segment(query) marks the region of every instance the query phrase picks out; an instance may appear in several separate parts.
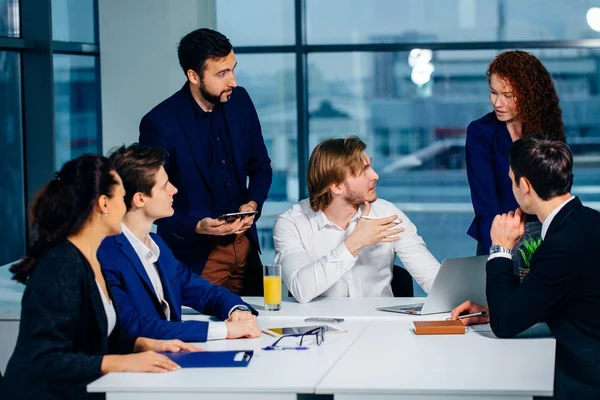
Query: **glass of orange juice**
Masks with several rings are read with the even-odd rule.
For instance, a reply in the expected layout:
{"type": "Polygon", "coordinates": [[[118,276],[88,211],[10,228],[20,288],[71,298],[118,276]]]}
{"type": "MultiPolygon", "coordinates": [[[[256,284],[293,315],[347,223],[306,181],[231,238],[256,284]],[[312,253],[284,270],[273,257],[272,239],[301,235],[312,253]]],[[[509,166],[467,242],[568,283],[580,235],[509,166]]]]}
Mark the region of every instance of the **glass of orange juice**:
{"type": "Polygon", "coordinates": [[[263,266],[264,275],[264,295],[265,311],[278,311],[281,307],[282,297],[281,290],[282,292],[281,283],[281,264],[267,264],[263,266]]]}

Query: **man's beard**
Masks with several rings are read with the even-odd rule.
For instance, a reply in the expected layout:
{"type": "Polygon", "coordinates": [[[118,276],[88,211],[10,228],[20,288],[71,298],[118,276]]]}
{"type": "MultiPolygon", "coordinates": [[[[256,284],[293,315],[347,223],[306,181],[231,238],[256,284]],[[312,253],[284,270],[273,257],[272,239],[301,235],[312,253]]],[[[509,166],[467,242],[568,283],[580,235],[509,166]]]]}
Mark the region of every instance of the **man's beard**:
{"type": "Polygon", "coordinates": [[[373,199],[368,199],[367,196],[359,194],[359,193],[354,191],[350,189],[349,185],[346,184],[348,183],[344,183],[347,193],[343,198],[345,202],[354,206],[358,206],[363,205],[365,201],[373,202],[377,199],[377,195],[375,194],[373,199]]]}
{"type": "Polygon", "coordinates": [[[199,90],[202,97],[208,102],[214,105],[220,104],[222,103],[221,98],[221,97],[226,91],[221,92],[218,96],[214,94],[209,92],[206,88],[203,80],[201,80],[199,90]]]}

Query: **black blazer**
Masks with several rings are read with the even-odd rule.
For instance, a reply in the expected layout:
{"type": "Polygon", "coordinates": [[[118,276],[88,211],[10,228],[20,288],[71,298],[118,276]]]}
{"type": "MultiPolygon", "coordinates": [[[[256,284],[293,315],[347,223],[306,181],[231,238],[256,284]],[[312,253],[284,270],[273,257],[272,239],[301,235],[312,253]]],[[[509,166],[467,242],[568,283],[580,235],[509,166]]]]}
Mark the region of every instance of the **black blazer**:
{"type": "Polygon", "coordinates": [[[555,381],[555,398],[566,399],[600,399],[600,259],[598,255],[600,244],[600,213],[582,205],[579,199],[575,198],[565,205],[554,218],[549,227],[544,240],[532,258],[530,271],[521,284],[514,274],[512,260],[505,258],[495,258],[487,262],[487,299],[490,311],[491,326],[495,335],[502,338],[513,337],[538,322],[546,322],[557,342],[555,381]]]}
{"type": "Polygon", "coordinates": [[[101,376],[101,361],[105,354],[125,354],[133,351],[135,338],[122,334],[118,321],[111,335],[107,338],[107,318],[93,272],[87,260],[72,243],[66,241],[47,251],[38,261],[36,268],[29,277],[23,297],[19,334],[15,349],[9,361],[0,390],[0,398],[16,400],[75,399],[104,397],[86,393],[86,385],[101,376]]]}
{"type": "MultiPolygon", "coordinates": [[[[210,132],[199,132],[195,115],[192,105],[193,101],[187,83],[180,90],[147,113],[141,120],[139,142],[143,145],[162,147],[168,152],[165,168],[169,176],[169,180],[179,189],[174,198],[174,215],[157,221],[158,233],[164,240],[177,259],[188,266],[197,274],[201,274],[212,246],[212,235],[198,235],[195,230],[198,221],[206,217],[215,218],[222,213],[217,212],[213,191],[212,180],[207,160],[210,150],[210,132]]],[[[229,101],[223,104],[224,112],[230,138],[237,177],[244,203],[252,200],[257,203],[259,214],[267,197],[272,180],[272,169],[255,108],[246,90],[242,87],[234,88],[229,101]]],[[[256,222],[246,233],[256,249],[260,249],[256,222]]]]}

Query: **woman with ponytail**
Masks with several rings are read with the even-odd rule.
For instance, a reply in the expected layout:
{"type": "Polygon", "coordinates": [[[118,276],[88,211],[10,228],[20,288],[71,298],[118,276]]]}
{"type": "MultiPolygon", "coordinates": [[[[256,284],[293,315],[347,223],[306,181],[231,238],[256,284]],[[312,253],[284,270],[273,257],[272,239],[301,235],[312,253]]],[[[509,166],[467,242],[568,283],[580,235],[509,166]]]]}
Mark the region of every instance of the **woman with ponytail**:
{"type": "Polygon", "coordinates": [[[121,221],[126,211],[122,181],[107,158],[97,155],[84,155],[68,162],[36,196],[31,209],[33,224],[37,238],[23,259],[11,267],[14,279],[26,285],[22,301],[22,310],[18,340],[0,388],[0,399],[75,399],[103,397],[86,393],[86,385],[104,374],[112,372],[164,372],[179,369],[176,364],[156,352],[191,350],[199,349],[177,340],[161,341],[144,338],[127,337],[119,328],[119,318],[96,255],[97,250],[104,237],[121,233],[121,221]]]}

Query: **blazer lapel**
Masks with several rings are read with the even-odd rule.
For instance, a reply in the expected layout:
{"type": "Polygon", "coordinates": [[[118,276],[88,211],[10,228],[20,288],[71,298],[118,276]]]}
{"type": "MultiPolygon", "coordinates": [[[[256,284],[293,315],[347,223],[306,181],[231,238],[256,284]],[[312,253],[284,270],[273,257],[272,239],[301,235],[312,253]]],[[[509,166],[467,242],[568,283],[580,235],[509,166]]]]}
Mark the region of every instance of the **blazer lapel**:
{"type": "Polygon", "coordinates": [[[114,240],[120,245],[120,249],[122,252],[129,260],[142,280],[146,289],[153,296],[151,296],[154,302],[158,303],[157,295],[145,269],[142,263],[137,254],[123,233],[114,237],[114,240]]]}
{"type": "Polygon", "coordinates": [[[575,196],[575,198],[568,202],[558,213],[553,219],[546,233],[546,237],[556,231],[573,212],[581,208],[582,204],[579,198],[575,196]]]}
{"type": "Polygon", "coordinates": [[[165,274],[160,262],[160,256],[157,262],[157,268],[161,282],[163,287],[164,297],[168,303],[170,308],[171,316],[171,321],[181,321],[181,305],[173,301],[174,297],[171,289],[170,280],[165,274]]]}
{"type": "Polygon", "coordinates": [[[178,99],[178,105],[175,111],[182,128],[186,140],[191,150],[196,165],[205,183],[206,187],[211,187],[210,180],[209,167],[207,164],[207,159],[204,155],[210,150],[209,139],[208,135],[201,134],[198,130],[194,112],[188,93],[187,82],[180,91],[178,99]]]}
{"type": "Polygon", "coordinates": [[[100,289],[97,284],[91,266],[85,257],[82,256],[87,267],[86,270],[87,270],[86,275],[87,278],[92,306],[96,317],[97,322],[101,332],[102,337],[106,338],[108,331],[108,322],[106,314],[100,293],[100,289]]]}

